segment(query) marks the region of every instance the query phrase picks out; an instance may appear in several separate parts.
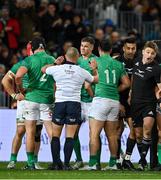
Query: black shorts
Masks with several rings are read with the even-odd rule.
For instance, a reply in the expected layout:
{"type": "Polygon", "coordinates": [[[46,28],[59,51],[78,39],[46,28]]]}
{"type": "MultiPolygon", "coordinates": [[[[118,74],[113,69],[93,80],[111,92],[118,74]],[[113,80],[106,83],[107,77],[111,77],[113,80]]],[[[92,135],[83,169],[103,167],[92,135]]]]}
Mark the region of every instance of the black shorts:
{"type": "Polygon", "coordinates": [[[52,122],[53,122],[58,125],[70,124],[69,125],[79,124],[81,120],[81,104],[78,102],[70,101],[66,101],[68,102],[59,102],[55,103],[55,105],[53,113],[52,122]]]}
{"type": "Polygon", "coordinates": [[[128,103],[125,105],[125,118],[130,118],[131,116],[131,108],[128,103]]]}
{"type": "Polygon", "coordinates": [[[123,103],[125,104],[121,104],[124,106],[125,110],[125,115],[121,116],[123,115],[118,116],[121,118],[125,118],[126,119],[131,117],[131,108],[128,103],[123,103]]]}
{"type": "Polygon", "coordinates": [[[146,117],[153,117],[155,120],[156,114],[156,103],[134,103],[136,104],[131,104],[131,114],[134,128],[135,127],[143,127],[143,119],[146,117]]]}

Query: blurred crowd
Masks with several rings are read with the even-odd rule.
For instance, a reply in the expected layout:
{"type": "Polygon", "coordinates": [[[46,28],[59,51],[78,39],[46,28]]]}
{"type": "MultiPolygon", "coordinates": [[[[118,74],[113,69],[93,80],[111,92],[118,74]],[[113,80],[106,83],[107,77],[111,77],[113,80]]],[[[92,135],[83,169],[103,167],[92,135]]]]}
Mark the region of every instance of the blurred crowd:
{"type": "Polygon", "coordinates": [[[143,19],[143,21],[153,21],[157,20],[161,21],[161,0],[122,0],[122,2],[119,9],[121,10],[119,11],[132,11],[136,13],[137,14],[141,15],[143,19]]]}
{"type": "MultiPolygon", "coordinates": [[[[64,54],[67,48],[73,46],[79,49],[81,39],[88,35],[92,35],[96,40],[94,52],[93,53],[98,56],[97,48],[99,41],[105,38],[109,38],[113,45],[113,53],[119,53],[122,40],[127,36],[135,36],[138,43],[138,47],[141,47],[143,43],[142,37],[138,30],[131,27],[123,33],[120,30],[117,25],[117,21],[110,17],[110,18],[105,15],[109,14],[105,11],[111,7],[112,7],[113,11],[128,12],[130,11],[138,15],[141,15],[144,21],[152,21],[158,23],[161,21],[161,0],[122,0],[116,2],[119,4],[118,10],[115,1],[107,0],[108,1],[98,0],[96,6],[102,3],[102,11],[98,8],[96,9],[98,16],[102,13],[105,13],[103,24],[94,24],[97,23],[87,17],[83,10],[81,11],[75,8],[74,1],[66,0],[62,1],[44,0],[1,0],[0,3],[0,77],[2,77],[13,65],[27,56],[26,45],[34,36],[42,36],[45,38],[47,46],[47,52],[55,57],[57,57],[64,54]]],[[[157,24],[159,29],[157,39],[160,39],[160,24],[157,24]]],[[[148,40],[154,36],[150,36],[148,40]]],[[[0,91],[2,88],[0,85],[0,91]]],[[[126,24],[128,26],[127,21],[126,24]]]]}

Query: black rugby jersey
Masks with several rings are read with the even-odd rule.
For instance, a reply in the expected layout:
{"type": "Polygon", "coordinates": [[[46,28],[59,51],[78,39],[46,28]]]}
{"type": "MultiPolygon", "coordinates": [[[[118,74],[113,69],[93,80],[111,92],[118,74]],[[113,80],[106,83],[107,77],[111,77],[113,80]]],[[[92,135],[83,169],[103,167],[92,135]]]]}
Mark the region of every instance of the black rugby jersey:
{"type": "MultiPolygon", "coordinates": [[[[117,60],[121,62],[124,66],[127,73],[130,79],[131,79],[132,74],[133,70],[133,66],[135,61],[135,56],[134,59],[126,59],[123,54],[115,59],[117,59],[117,60]]],[[[127,105],[127,101],[129,96],[129,92],[130,88],[127,89],[119,93],[120,95],[120,103],[125,106],[127,105]]]]}
{"type": "Polygon", "coordinates": [[[142,62],[142,58],[138,58],[137,61],[135,61],[133,69],[133,74],[132,90],[131,103],[147,103],[147,102],[151,103],[156,102],[155,89],[157,83],[160,83],[161,67],[155,62],[153,62],[149,64],[143,64],[142,62]]]}

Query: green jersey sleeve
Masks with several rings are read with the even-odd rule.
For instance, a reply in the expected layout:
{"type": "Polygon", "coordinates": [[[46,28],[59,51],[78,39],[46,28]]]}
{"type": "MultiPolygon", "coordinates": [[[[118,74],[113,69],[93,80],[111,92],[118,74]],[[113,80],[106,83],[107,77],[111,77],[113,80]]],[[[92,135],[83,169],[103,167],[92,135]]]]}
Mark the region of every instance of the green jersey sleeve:
{"type": "Polygon", "coordinates": [[[22,63],[22,62],[23,61],[19,62],[15,64],[14,64],[10,70],[13,74],[16,74],[18,70],[22,63]]]}
{"type": "MultiPolygon", "coordinates": [[[[13,67],[9,70],[14,74],[16,74],[18,70],[22,65],[24,62],[25,61],[21,61],[12,66],[13,67]]],[[[28,76],[29,75],[25,74],[22,80],[23,88],[25,88],[25,90],[28,86],[28,80],[29,82],[28,76]]]]}
{"type": "Polygon", "coordinates": [[[127,73],[123,64],[121,62],[120,65],[121,66],[120,69],[121,73],[121,77],[125,75],[127,75],[127,73]]]}
{"type": "Polygon", "coordinates": [[[31,65],[30,64],[30,56],[26,58],[25,58],[21,65],[22,66],[27,67],[25,68],[30,69],[31,65]]]}

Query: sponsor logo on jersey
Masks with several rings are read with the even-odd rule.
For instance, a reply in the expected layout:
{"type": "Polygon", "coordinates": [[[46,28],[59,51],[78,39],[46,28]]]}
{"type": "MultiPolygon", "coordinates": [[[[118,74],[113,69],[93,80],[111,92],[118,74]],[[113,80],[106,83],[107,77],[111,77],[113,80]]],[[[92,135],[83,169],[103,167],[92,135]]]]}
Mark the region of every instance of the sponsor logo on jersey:
{"type": "Polygon", "coordinates": [[[152,72],[152,67],[147,67],[146,70],[150,72],[152,72]]]}
{"type": "Polygon", "coordinates": [[[154,115],[152,111],[151,111],[147,114],[150,115],[154,115]]]}
{"type": "Polygon", "coordinates": [[[67,69],[65,69],[65,73],[68,74],[74,74],[75,72],[75,71],[67,69]]]}
{"type": "Polygon", "coordinates": [[[137,66],[139,66],[139,62],[138,62],[134,64],[137,66]]]}
{"type": "Polygon", "coordinates": [[[125,71],[129,73],[127,74],[132,74],[133,68],[124,68],[127,70],[125,71]]]}

